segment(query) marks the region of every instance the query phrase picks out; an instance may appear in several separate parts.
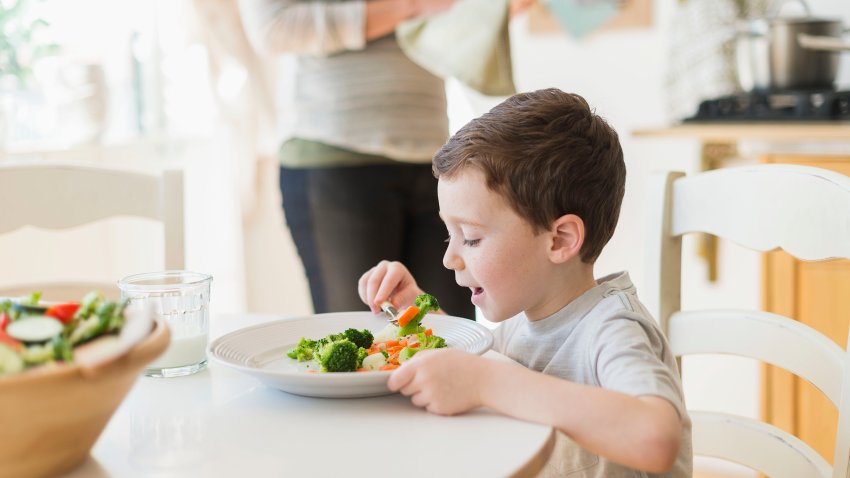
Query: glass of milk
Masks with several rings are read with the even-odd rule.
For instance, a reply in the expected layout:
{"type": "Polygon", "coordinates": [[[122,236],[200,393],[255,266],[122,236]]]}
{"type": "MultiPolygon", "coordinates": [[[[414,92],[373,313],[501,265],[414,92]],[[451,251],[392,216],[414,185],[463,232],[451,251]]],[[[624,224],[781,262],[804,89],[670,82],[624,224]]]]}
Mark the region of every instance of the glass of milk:
{"type": "Polygon", "coordinates": [[[148,308],[159,318],[169,326],[171,333],[171,341],[164,354],[147,366],[143,375],[155,377],[172,377],[192,374],[204,369],[207,363],[206,352],[209,327],[209,298],[212,275],[188,271],[163,271],[137,274],[126,277],[117,281],[122,297],[133,303],[139,303],[148,308]]]}

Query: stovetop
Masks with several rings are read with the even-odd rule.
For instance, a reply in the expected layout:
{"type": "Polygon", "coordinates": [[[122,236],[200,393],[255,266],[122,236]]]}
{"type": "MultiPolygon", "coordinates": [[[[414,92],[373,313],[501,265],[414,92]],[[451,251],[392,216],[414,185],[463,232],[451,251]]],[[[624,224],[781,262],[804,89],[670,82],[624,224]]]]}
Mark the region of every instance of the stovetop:
{"type": "Polygon", "coordinates": [[[850,91],[817,90],[819,91],[778,91],[743,93],[702,101],[695,115],[684,120],[686,122],[750,122],[755,121],[772,122],[797,122],[846,121],[850,120],[850,91]]]}

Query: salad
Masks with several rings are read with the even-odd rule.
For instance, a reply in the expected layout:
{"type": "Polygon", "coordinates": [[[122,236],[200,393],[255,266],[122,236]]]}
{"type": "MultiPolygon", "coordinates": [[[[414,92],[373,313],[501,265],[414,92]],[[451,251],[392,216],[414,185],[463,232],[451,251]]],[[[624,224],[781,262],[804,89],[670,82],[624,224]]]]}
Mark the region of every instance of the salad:
{"type": "Polygon", "coordinates": [[[436,298],[428,294],[422,294],[415,299],[414,303],[399,316],[397,325],[390,323],[382,330],[376,334],[366,329],[360,330],[350,328],[341,333],[333,334],[316,340],[302,337],[296,347],[288,352],[287,356],[300,362],[312,361],[316,368],[307,367],[309,372],[358,372],[378,370],[393,370],[422,350],[447,347],[444,339],[433,334],[432,330],[421,325],[421,321],[428,312],[440,310],[436,298]]]}
{"type": "Polygon", "coordinates": [[[31,368],[59,362],[74,362],[74,348],[101,336],[117,334],[123,326],[126,301],[118,302],[106,300],[100,292],[90,292],[79,302],[60,303],[47,305],[40,302],[40,293],[17,299],[0,299],[0,376],[18,373],[31,368]]]}

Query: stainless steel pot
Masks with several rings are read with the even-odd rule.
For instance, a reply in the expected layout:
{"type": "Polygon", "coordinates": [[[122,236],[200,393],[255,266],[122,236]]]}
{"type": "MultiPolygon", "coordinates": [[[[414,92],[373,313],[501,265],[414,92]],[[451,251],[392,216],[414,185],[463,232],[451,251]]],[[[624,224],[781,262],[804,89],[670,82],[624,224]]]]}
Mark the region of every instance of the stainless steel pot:
{"type": "Polygon", "coordinates": [[[840,20],[820,19],[809,17],[777,18],[770,22],[769,42],[770,46],[770,82],[772,87],[778,89],[805,89],[832,88],[838,71],[840,57],[836,51],[821,49],[813,45],[812,41],[825,40],[840,41],[844,29],[840,20]],[[804,46],[801,38],[809,39],[808,46],[804,46]]]}
{"type": "Polygon", "coordinates": [[[738,29],[735,41],[736,63],[740,87],[746,91],[773,89],[825,89],[832,88],[838,71],[840,51],[850,50],[850,42],[841,41],[844,30],[841,20],[816,18],[812,16],[807,4],[802,0],[796,0],[805,9],[805,16],[781,17],[777,13],[786,1],[775,2],[773,12],[768,18],[752,20],[741,24],[738,29]]]}

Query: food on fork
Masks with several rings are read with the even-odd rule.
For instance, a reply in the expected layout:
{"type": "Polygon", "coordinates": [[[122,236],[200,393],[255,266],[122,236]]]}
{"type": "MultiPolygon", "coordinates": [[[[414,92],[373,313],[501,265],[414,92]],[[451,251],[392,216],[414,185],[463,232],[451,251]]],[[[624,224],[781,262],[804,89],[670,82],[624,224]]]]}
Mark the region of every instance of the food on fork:
{"type": "Polygon", "coordinates": [[[440,310],[436,298],[428,294],[421,294],[414,302],[400,317],[398,326],[391,323],[375,335],[369,330],[358,330],[350,328],[341,333],[335,334],[316,340],[302,337],[297,346],[288,352],[287,356],[300,362],[316,362],[319,372],[346,372],[380,370],[393,370],[421,350],[447,347],[444,338],[433,335],[432,330],[421,325],[421,321],[428,312],[440,310]]]}

